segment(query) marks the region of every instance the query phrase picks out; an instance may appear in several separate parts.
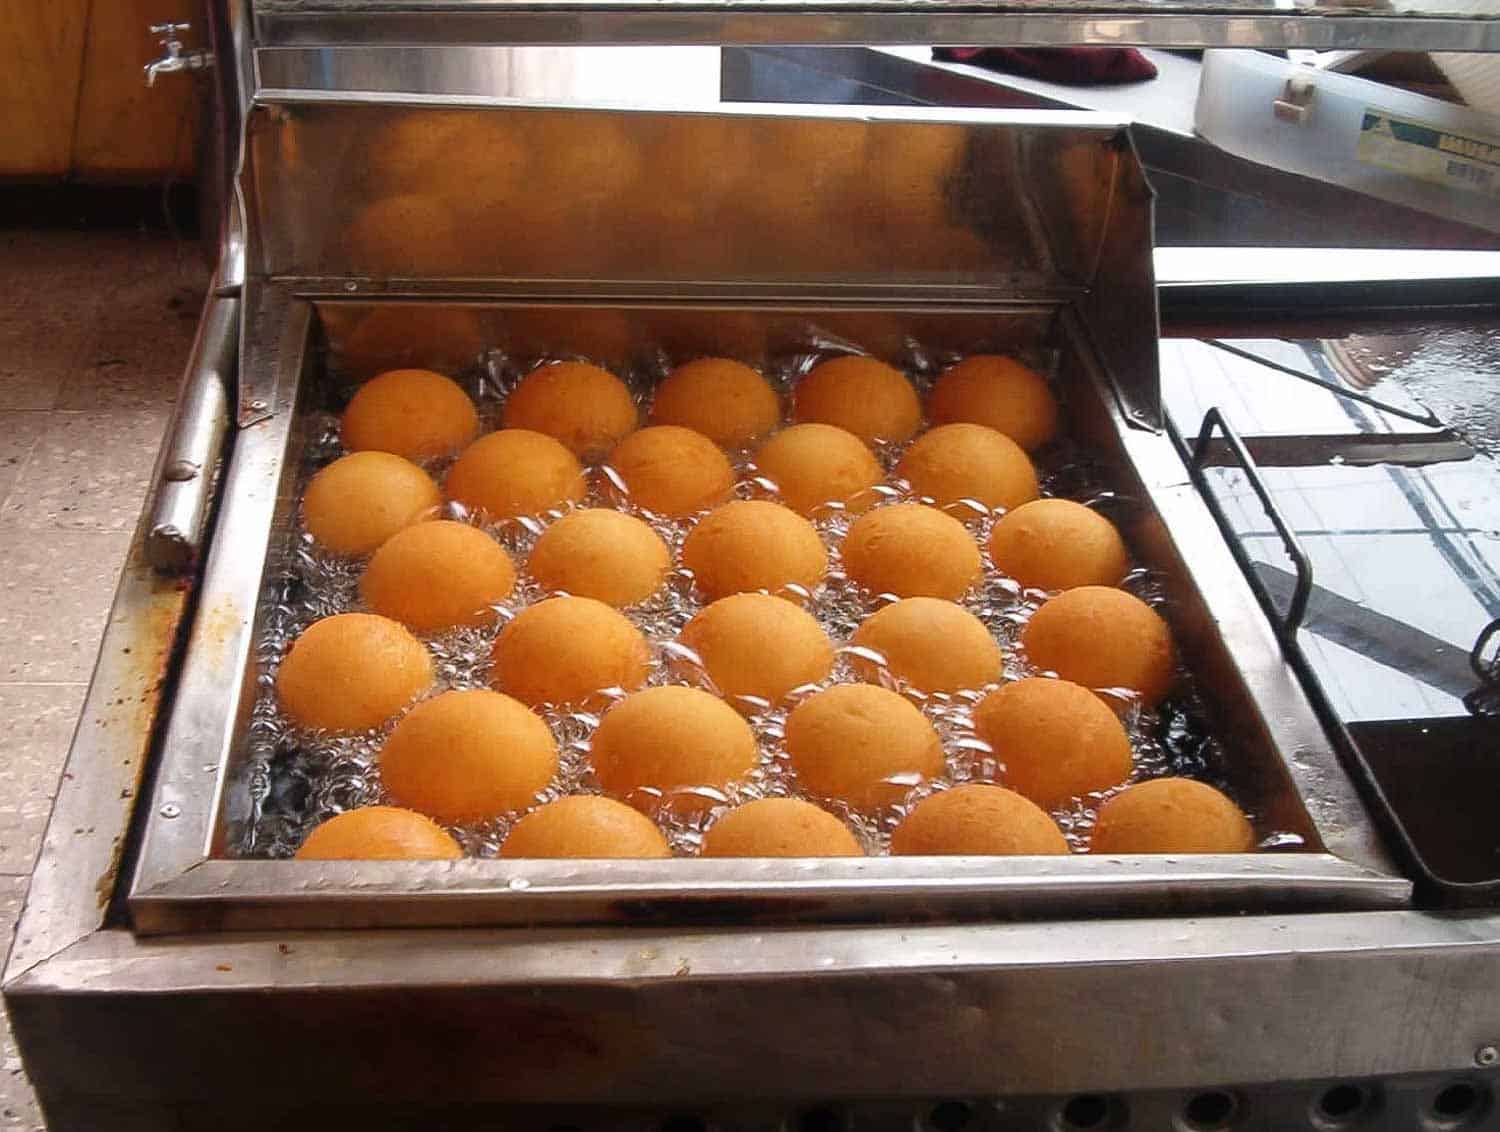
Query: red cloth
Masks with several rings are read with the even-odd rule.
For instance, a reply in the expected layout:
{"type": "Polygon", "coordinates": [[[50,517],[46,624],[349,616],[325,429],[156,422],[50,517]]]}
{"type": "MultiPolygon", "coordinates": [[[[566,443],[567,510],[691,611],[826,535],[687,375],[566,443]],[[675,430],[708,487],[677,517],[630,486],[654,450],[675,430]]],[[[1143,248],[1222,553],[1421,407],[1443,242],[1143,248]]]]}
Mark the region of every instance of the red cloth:
{"type": "Polygon", "coordinates": [[[1125,84],[1149,80],[1157,76],[1157,67],[1139,51],[1133,48],[1087,47],[1044,48],[940,47],[932,51],[935,59],[965,63],[1005,73],[1010,73],[1060,84],[1085,86],[1125,84]]]}

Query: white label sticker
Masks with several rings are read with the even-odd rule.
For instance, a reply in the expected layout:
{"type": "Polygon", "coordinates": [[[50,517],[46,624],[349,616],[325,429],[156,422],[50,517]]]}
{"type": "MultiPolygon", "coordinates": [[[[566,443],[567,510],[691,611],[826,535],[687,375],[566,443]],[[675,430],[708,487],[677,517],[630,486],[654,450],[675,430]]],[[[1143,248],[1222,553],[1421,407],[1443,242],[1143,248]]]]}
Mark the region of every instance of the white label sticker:
{"type": "Polygon", "coordinates": [[[1364,114],[1357,152],[1360,162],[1402,173],[1417,179],[1455,189],[1500,197],[1500,142],[1470,137],[1393,116],[1381,110],[1367,109],[1364,114]]]}

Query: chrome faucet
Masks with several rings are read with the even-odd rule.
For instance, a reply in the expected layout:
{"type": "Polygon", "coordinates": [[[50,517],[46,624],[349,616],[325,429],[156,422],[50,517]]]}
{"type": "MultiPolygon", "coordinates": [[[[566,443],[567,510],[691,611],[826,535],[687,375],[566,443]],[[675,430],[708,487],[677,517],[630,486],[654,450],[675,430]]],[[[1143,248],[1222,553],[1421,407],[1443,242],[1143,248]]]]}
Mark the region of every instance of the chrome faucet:
{"type": "Polygon", "coordinates": [[[150,26],[151,34],[163,37],[158,41],[166,51],[165,55],[144,66],[147,87],[153,87],[159,75],[184,71],[197,71],[211,67],[213,60],[211,52],[202,48],[186,50],[178,34],[190,29],[189,23],[165,23],[150,26]]]}

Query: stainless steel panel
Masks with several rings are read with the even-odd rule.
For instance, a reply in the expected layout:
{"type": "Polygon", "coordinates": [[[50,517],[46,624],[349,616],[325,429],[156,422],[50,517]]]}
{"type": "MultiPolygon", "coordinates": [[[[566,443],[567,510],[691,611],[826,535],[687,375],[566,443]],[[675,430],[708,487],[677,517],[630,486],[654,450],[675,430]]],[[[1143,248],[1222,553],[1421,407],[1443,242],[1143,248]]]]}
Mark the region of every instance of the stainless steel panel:
{"type": "Polygon", "coordinates": [[[657,0],[425,0],[261,0],[256,6],[257,41],[263,45],[416,44],[824,44],[857,45],[926,43],[951,45],[1058,46],[1092,44],[1176,47],[1325,48],[1478,51],[1500,51],[1500,22],[1467,6],[1450,11],[1402,12],[1399,4],[1372,10],[1336,2],[1285,4],[1272,0],[1210,3],[1127,0],[1104,9],[1085,0],[1009,0],[977,10],[959,0],[816,0],[791,6],[772,0],[657,0]]]}
{"type": "Polygon", "coordinates": [[[524,100],[543,104],[630,105],[686,109],[711,109],[720,102],[720,51],[718,47],[656,47],[363,46],[334,48],[261,48],[256,55],[261,83],[266,90],[313,90],[473,96],[524,100]]]}
{"type": "Polygon", "coordinates": [[[274,103],[251,115],[245,185],[252,218],[252,260],[258,273],[325,294],[470,290],[499,284],[569,286],[594,294],[614,286],[720,288],[742,298],[758,290],[784,297],[855,293],[864,286],[907,297],[921,293],[995,302],[1080,295],[1107,369],[1133,419],[1160,424],[1151,259],[1151,195],[1121,122],[1098,115],[1046,112],[903,110],[858,113],[779,108],[704,114],[526,107],[471,100],[426,102],[269,92],[274,103]]]}
{"type": "Polygon", "coordinates": [[[1500,1038],[1500,1006],[1491,990],[1500,951],[1500,918],[1400,912],[776,930],[482,930],[286,933],[155,940],[100,932],[9,983],[11,1015],[43,1094],[226,1109],[329,1103],[428,1106],[485,1104],[564,1103],[650,1106],[656,1111],[746,1101],[1067,1094],[1473,1070],[1478,1052],[1500,1038]]]}
{"type": "Polygon", "coordinates": [[[1040,285],[1089,286],[1094,280],[1118,179],[1127,174],[1118,149],[1123,123],[1103,116],[1046,112],[895,110],[873,114],[809,108],[731,108],[712,114],[541,107],[457,99],[425,103],[262,92],[275,104],[252,113],[246,179],[256,238],[254,269],[272,278],[357,277],[398,289],[402,280],[527,280],[709,282],[795,286],[879,284],[984,289],[990,299],[1029,294],[1040,285]]]}

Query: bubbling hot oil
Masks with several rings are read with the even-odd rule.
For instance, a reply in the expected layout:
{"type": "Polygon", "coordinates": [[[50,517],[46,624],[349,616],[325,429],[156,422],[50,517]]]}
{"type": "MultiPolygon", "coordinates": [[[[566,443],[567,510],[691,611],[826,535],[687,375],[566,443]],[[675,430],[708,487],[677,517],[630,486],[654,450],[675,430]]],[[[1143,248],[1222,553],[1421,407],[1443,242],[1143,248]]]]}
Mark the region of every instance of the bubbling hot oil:
{"type": "MultiPolygon", "coordinates": [[[[829,552],[829,574],[803,602],[838,649],[833,670],[821,684],[795,690],[782,705],[742,704],[759,744],[760,761],[745,779],[723,791],[704,788],[630,799],[654,813],[676,855],[697,854],[706,826],[720,807],[773,796],[809,797],[845,820],[871,855],[888,853],[891,832],[915,802],[935,791],[966,782],[1003,780],[1003,764],[974,730],[973,711],[984,690],[923,696],[906,687],[883,666],[883,657],[847,644],[864,619],[894,598],[863,593],[843,572],[839,549],[851,518],[836,504],[812,519],[829,552]],[[784,745],[784,725],[790,708],[825,686],[856,681],[851,655],[876,663],[878,682],[909,697],[932,723],[942,742],[946,770],[937,780],[896,784],[911,787],[902,803],[871,814],[799,790],[784,745]]],[[[377,756],[390,727],[337,737],[300,728],[280,712],[274,692],[276,670],[294,639],[316,619],[361,609],[357,585],[364,563],[322,552],[296,521],[273,550],[256,643],[258,695],[245,737],[244,818],[231,824],[232,853],[249,857],[288,857],[315,825],[344,810],[384,801],[377,756]]],[[[504,546],[519,566],[515,590],[488,626],[457,628],[426,639],[437,677],[434,691],[487,687],[492,646],[502,627],[522,609],[550,595],[523,569],[532,545],[553,516],[492,521],[450,502],[445,517],[480,525],[504,546]]],[[[1189,679],[1178,680],[1186,692],[1154,711],[1127,700],[1121,710],[1136,760],[1131,782],[1181,773],[1219,784],[1224,750],[1209,732],[1189,679]]],[[[1003,645],[1005,681],[1032,674],[1017,646],[1020,631],[1049,594],[1023,588],[994,568],[987,551],[989,530],[998,516],[966,501],[948,509],[974,533],[985,561],[982,579],[961,602],[1003,645]]],[[[647,685],[689,682],[714,690],[697,657],[675,638],[705,603],[686,570],[677,569],[646,601],[624,611],[653,645],[647,685]]],[[[536,805],[570,794],[601,792],[590,766],[590,743],[602,713],[545,705],[539,709],[559,742],[559,771],[536,805]]],[[[1091,460],[1064,439],[1038,456],[1043,495],[1061,495],[1111,511],[1118,504],[1091,460]]],[[[505,395],[539,359],[517,359],[492,349],[469,379],[485,431],[498,428],[505,395]]],[[[590,469],[591,492],[584,505],[623,508],[648,521],[680,561],[681,544],[697,519],[669,519],[632,507],[625,486],[606,464],[590,469]]],[[[342,454],[335,417],[325,412],[306,416],[298,498],[315,471],[342,454]]],[[[848,346],[810,331],[804,348],[767,365],[765,374],[782,395],[817,361],[848,346]]],[[[1122,786],[1080,797],[1051,813],[1075,851],[1085,850],[1098,806],[1122,786]]],[[[495,857],[517,814],[449,828],[470,856],[495,857]]],[[[774,486],[759,474],[748,451],[733,454],[736,498],[775,497],[774,486]]],[[[659,355],[622,375],[644,410],[668,363],[659,355]]],[[[948,358],[935,356],[911,342],[907,368],[922,392],[948,358]]],[[[1153,605],[1163,601],[1162,587],[1148,571],[1135,569],[1124,586],[1153,605]]],[[[910,486],[893,479],[871,490],[885,502],[914,499],[910,486]]],[[[889,474],[905,446],[883,444],[876,454],[889,474]]],[[[440,481],[450,460],[428,465],[440,481]]],[[[1266,844],[1287,845],[1285,835],[1271,835],[1266,844]]],[[[1027,359],[1045,369],[1050,358],[1027,359]]]]}

